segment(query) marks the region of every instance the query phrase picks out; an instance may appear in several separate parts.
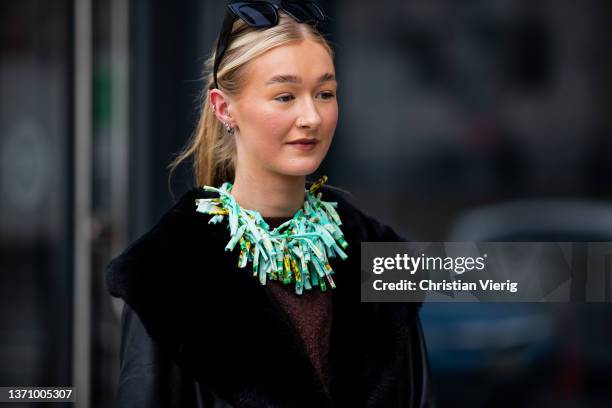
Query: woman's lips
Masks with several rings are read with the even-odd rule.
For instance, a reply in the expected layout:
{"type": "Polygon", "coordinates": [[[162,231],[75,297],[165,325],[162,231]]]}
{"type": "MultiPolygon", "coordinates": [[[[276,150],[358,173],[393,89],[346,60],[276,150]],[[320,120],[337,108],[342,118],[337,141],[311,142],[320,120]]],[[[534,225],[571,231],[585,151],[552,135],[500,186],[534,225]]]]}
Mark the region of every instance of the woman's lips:
{"type": "Polygon", "coordinates": [[[314,141],[309,141],[289,143],[289,145],[301,150],[308,151],[314,149],[317,143],[317,141],[313,140],[314,141]]]}

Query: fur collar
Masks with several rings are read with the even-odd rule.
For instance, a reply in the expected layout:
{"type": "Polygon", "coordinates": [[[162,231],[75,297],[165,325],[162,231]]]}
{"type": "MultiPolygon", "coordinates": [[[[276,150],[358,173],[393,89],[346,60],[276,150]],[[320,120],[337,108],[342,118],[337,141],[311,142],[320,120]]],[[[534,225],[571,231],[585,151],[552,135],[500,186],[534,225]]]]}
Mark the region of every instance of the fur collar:
{"type": "Polygon", "coordinates": [[[244,269],[237,268],[238,251],[224,252],[229,236],[226,223],[207,224],[210,216],[195,212],[195,198],[213,197],[217,194],[195,188],[186,193],[159,221],[152,229],[133,243],[106,268],[106,286],[113,296],[123,298],[139,316],[149,335],[171,354],[184,369],[222,398],[237,407],[267,406],[271,407],[386,406],[396,403],[407,374],[404,366],[409,327],[414,323],[419,305],[412,303],[360,303],[360,242],[402,240],[392,230],[366,215],[350,203],[349,197],[339,189],[324,184],[321,190],[324,201],[338,201],[337,210],[343,223],[341,227],[349,244],[347,260],[331,259],[337,289],[333,290],[333,313],[330,344],[331,388],[324,387],[286,315],[268,292],[268,286],[262,286],[244,269]]]}

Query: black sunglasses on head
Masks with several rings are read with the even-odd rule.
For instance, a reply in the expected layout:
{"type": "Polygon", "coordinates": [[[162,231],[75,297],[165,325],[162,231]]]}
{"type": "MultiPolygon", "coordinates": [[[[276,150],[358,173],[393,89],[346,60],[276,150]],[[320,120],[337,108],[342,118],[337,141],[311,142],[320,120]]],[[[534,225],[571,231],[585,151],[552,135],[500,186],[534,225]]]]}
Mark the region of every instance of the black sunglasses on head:
{"type": "Polygon", "coordinates": [[[306,23],[314,25],[325,20],[326,17],[321,8],[313,2],[308,1],[284,0],[280,1],[253,0],[249,1],[230,1],[227,6],[227,9],[219,36],[215,55],[215,59],[213,69],[214,87],[218,89],[217,73],[221,59],[228,47],[232,31],[234,21],[238,18],[242,19],[249,27],[264,28],[272,27],[278,24],[279,17],[278,10],[284,11],[299,23],[306,23]]]}

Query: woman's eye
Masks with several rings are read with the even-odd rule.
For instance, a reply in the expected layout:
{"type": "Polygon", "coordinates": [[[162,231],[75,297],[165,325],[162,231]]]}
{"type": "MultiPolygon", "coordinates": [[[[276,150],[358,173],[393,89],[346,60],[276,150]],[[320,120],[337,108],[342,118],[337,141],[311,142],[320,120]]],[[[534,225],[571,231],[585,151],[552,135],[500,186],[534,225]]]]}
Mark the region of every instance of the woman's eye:
{"type": "Polygon", "coordinates": [[[323,99],[331,99],[336,95],[332,92],[324,92],[320,94],[323,96],[323,99]]]}
{"type": "MultiPolygon", "coordinates": [[[[274,99],[280,102],[288,102],[296,98],[292,95],[282,95],[274,99]]],[[[329,92],[323,92],[319,94],[322,98],[323,99],[331,99],[335,97],[335,93],[327,91],[329,92]]]]}
{"type": "Polygon", "coordinates": [[[291,95],[283,95],[276,98],[275,99],[281,102],[288,102],[295,98],[291,95]]]}

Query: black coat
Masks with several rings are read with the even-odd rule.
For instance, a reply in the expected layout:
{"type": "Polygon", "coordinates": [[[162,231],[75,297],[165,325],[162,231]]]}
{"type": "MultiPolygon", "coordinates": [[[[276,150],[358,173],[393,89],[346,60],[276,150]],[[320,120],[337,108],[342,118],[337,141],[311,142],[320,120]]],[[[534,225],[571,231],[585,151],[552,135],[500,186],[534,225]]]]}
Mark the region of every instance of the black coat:
{"type": "Polygon", "coordinates": [[[110,293],[126,302],[122,319],[121,369],[118,396],[119,407],[295,407],[414,407],[431,406],[427,359],[418,315],[419,303],[360,303],[360,241],[402,241],[401,237],[351,204],[349,195],[325,184],[320,190],[325,201],[338,202],[337,210],[343,223],[342,229],[349,244],[347,260],[331,259],[334,271],[333,308],[329,355],[331,384],[328,390],[321,382],[295,328],[269,292],[269,286],[262,286],[248,271],[237,267],[238,251],[224,252],[229,237],[227,223],[207,224],[211,216],[195,212],[195,198],[214,197],[218,194],[195,188],[184,194],[153,228],[133,243],[109,264],[106,271],[106,284],[110,293]]]}

